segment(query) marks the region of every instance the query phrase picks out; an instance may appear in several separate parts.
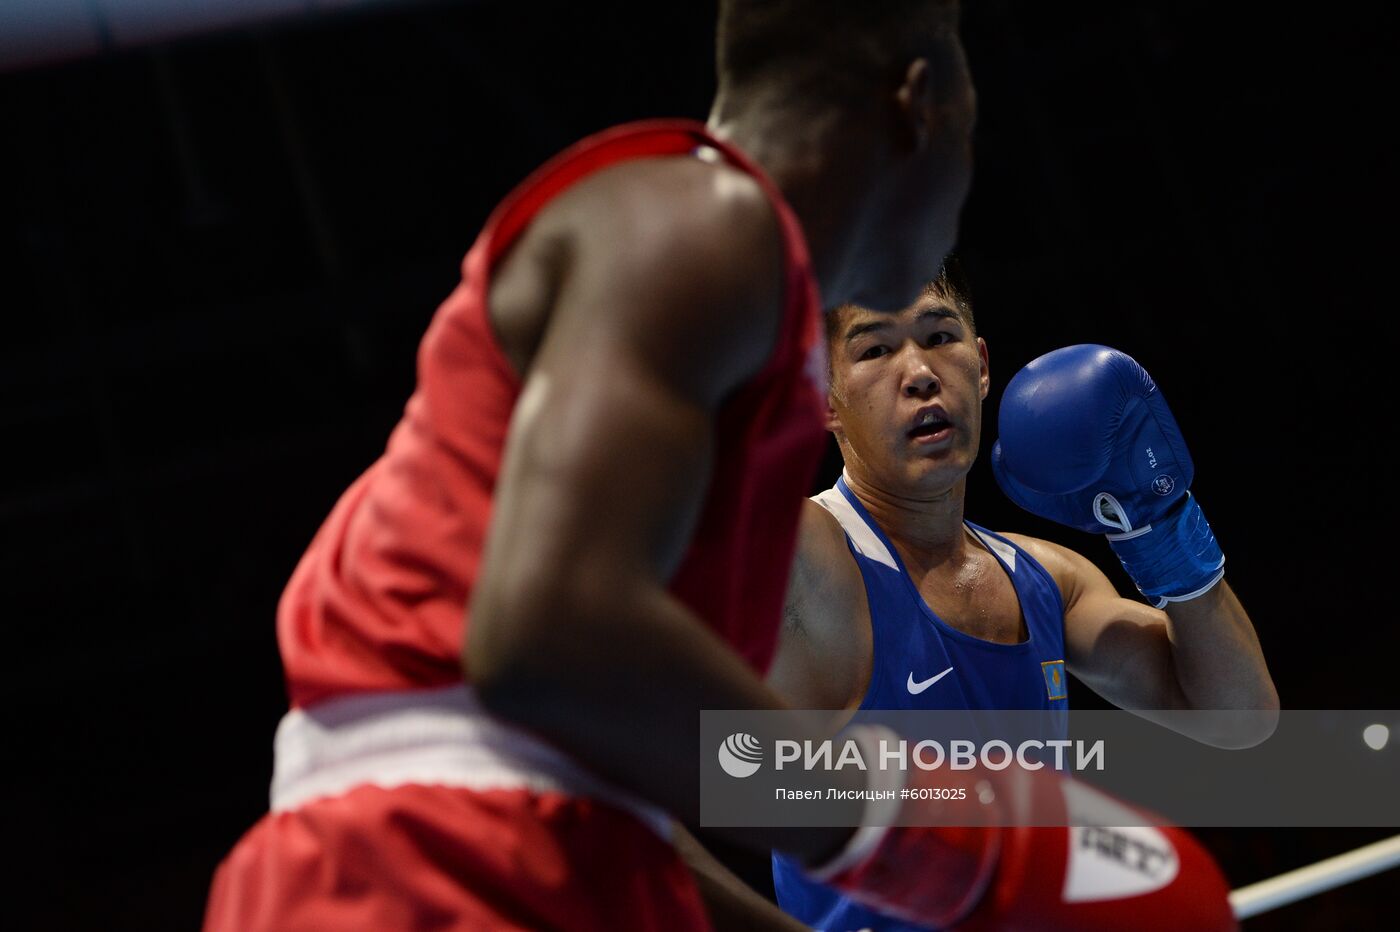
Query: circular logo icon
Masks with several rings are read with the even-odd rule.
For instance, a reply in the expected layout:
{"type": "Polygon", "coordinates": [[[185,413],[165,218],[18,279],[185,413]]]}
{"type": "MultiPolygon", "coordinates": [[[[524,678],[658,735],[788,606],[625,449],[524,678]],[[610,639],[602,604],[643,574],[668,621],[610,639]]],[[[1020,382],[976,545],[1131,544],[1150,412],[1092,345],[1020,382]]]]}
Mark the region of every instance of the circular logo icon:
{"type": "Polygon", "coordinates": [[[729,736],[721,745],[718,752],[719,763],[724,771],[732,777],[743,778],[750,776],[760,768],[762,757],[762,747],[757,739],[747,733],[736,733],[729,736]]]}
{"type": "Polygon", "coordinates": [[[1163,474],[1154,478],[1152,484],[1152,488],[1155,493],[1161,496],[1165,496],[1171,494],[1175,487],[1175,480],[1169,475],[1163,474]]]}

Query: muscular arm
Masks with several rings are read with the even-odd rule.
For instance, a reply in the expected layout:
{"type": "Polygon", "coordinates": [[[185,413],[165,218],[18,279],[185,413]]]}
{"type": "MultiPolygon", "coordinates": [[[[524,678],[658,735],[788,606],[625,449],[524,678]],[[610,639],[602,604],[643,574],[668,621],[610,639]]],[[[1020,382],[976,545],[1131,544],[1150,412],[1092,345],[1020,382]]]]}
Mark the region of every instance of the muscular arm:
{"type": "MultiPolygon", "coordinates": [[[[542,735],[616,783],[690,821],[697,816],[699,709],[780,708],[781,702],[735,653],[666,590],[696,526],[711,472],[714,417],[726,396],[764,363],[774,343],[782,300],[780,238],[771,209],[751,181],[680,161],[652,165],[607,196],[565,267],[546,328],[512,421],[488,539],[471,606],[471,626],[463,657],[466,674],[489,709],[542,735]]],[[[850,830],[832,829],[770,835],[736,832],[736,838],[758,846],[775,841],[802,857],[833,851],[850,830]]]]}
{"type": "MultiPolygon", "coordinates": [[[[1264,740],[1272,731],[1279,703],[1260,644],[1248,615],[1225,581],[1195,600],[1171,603],[1165,611],[1119,596],[1109,579],[1085,557],[1052,543],[1013,535],[1014,539],[1039,559],[1057,580],[1065,601],[1065,634],[1068,668],[1109,702],[1152,719],[1155,710],[1260,710],[1270,714],[1246,717],[1247,727],[1226,734],[1200,732],[1189,736],[1217,746],[1249,746],[1264,740]]],[[[1163,721],[1176,728],[1182,725],[1180,718],[1163,721]]]]}
{"type": "Polygon", "coordinates": [[[857,708],[868,686],[873,653],[873,644],[863,582],[835,517],[811,500],[804,502],[798,544],[785,601],[784,623],[778,648],[767,682],[791,705],[796,708],[840,710],[857,708]]]}

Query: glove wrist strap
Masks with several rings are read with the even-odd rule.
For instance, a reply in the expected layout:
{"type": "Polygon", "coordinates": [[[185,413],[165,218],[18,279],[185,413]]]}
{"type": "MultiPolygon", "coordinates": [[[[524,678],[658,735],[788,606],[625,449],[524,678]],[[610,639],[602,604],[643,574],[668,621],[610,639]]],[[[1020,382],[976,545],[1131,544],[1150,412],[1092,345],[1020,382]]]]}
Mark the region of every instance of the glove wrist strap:
{"type": "Polygon", "coordinates": [[[1224,556],[1197,501],[1188,493],[1183,505],[1157,521],[1126,533],[1107,535],[1110,545],[1141,593],[1159,609],[1174,601],[1185,601],[1199,597],[1215,586],[1224,575],[1224,556]]]}

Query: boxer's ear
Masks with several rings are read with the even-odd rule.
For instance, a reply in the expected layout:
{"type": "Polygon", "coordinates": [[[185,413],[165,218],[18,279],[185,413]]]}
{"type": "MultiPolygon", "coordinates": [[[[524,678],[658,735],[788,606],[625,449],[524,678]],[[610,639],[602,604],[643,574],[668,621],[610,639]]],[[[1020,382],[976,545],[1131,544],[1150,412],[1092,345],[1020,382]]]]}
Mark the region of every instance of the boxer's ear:
{"type": "Polygon", "coordinates": [[[989,362],[989,352],[987,344],[984,338],[978,337],[977,342],[980,359],[979,390],[979,396],[981,400],[985,400],[989,393],[990,385],[989,362]]]}
{"type": "Polygon", "coordinates": [[[831,392],[829,392],[826,399],[825,428],[839,438],[840,438],[843,432],[843,428],[841,423],[839,414],[836,410],[831,392]]]}
{"type": "Polygon", "coordinates": [[[928,59],[918,57],[908,65],[903,82],[895,92],[896,107],[902,128],[914,151],[921,152],[926,148],[933,133],[933,124],[935,120],[935,105],[928,59]]]}
{"type": "Polygon", "coordinates": [[[902,136],[915,152],[921,153],[931,148],[962,148],[969,145],[976,119],[976,93],[961,43],[955,39],[935,58],[919,57],[909,63],[894,96],[895,109],[902,136]]]}

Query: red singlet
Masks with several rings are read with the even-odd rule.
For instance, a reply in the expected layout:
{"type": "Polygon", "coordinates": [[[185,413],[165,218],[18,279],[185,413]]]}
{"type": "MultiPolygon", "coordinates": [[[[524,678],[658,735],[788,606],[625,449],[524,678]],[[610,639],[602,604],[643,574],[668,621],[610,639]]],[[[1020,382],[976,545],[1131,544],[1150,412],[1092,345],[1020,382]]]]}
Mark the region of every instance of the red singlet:
{"type": "Polygon", "coordinates": [[[764,368],[725,402],[717,415],[715,468],[698,529],[670,588],[760,673],[773,658],[801,504],[823,451],[824,348],[817,295],[800,226],[775,187],[747,158],[691,121],[654,121],[615,128],[574,145],[528,178],[492,215],[465,260],[463,281],[439,309],[419,349],[417,387],[383,454],[342,496],[296,568],[279,606],[278,637],[293,708],[279,729],[272,812],[248,833],[218,870],[205,929],[380,928],[704,928],[706,921],[690,876],[646,812],[537,740],[485,716],[464,684],[459,658],[470,627],[466,609],[481,557],[508,426],[522,386],[496,342],[486,309],[492,270],[537,213],[568,187],[598,170],[631,159],[686,155],[708,145],[763,186],[781,224],[785,271],[783,319],[776,345],[764,368]]]}

